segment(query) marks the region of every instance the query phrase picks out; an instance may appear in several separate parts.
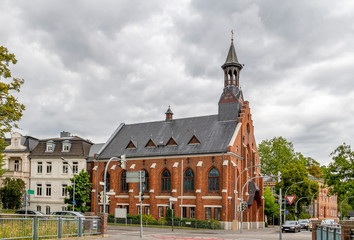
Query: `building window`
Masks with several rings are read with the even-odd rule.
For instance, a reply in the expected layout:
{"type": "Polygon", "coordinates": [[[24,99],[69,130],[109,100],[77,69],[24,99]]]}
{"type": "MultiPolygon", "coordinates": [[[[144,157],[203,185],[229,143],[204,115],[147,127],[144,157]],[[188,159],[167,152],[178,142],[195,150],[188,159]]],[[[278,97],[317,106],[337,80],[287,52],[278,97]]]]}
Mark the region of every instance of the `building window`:
{"type": "Polygon", "coordinates": [[[46,145],[46,152],[53,152],[55,147],[55,145],[53,141],[51,140],[47,142],[46,145]]]}
{"type": "Polygon", "coordinates": [[[218,192],[219,190],[219,172],[214,168],[209,172],[208,183],[209,189],[208,187],[209,192],[218,192]]]}
{"type": "Polygon", "coordinates": [[[123,171],[122,175],[121,176],[121,182],[120,180],[121,184],[121,192],[127,192],[129,187],[128,183],[126,181],[126,171],[123,171]]]}
{"type": "Polygon", "coordinates": [[[193,171],[190,169],[189,169],[185,172],[184,179],[184,191],[187,192],[193,192],[194,190],[194,178],[193,171]]]}
{"type": "Polygon", "coordinates": [[[211,218],[211,208],[207,208],[209,207],[205,208],[205,216],[206,220],[210,220],[211,218]]]}
{"type": "Polygon", "coordinates": [[[14,147],[18,147],[18,139],[14,139],[14,147]]]}
{"type": "Polygon", "coordinates": [[[221,208],[214,208],[214,219],[216,220],[220,220],[220,218],[221,208]]]}
{"type": "Polygon", "coordinates": [[[52,162],[47,162],[47,170],[46,168],[47,172],[47,173],[51,173],[52,171],[52,162]]]}
{"type": "Polygon", "coordinates": [[[129,206],[126,205],[125,208],[128,215],[129,213],[129,206]]]}
{"type": "Polygon", "coordinates": [[[168,192],[170,191],[170,187],[171,181],[170,172],[166,169],[165,169],[162,174],[161,179],[161,191],[164,192],[168,192]]]}
{"type": "Polygon", "coordinates": [[[51,196],[51,184],[46,184],[46,196],[51,196]]]}
{"type": "Polygon", "coordinates": [[[182,207],[182,214],[183,218],[187,218],[187,207],[182,207]]]}
{"type": "Polygon", "coordinates": [[[20,171],[20,164],[19,160],[15,160],[14,163],[14,170],[15,172],[20,171]]]}
{"type": "Polygon", "coordinates": [[[149,215],[150,213],[150,207],[149,206],[145,206],[144,213],[145,215],[149,215]]]}
{"type": "Polygon", "coordinates": [[[42,171],[43,167],[42,162],[38,162],[37,165],[37,173],[42,173],[42,171]]]}
{"type": "Polygon", "coordinates": [[[67,184],[62,184],[62,197],[64,197],[68,196],[67,184]]]}
{"type": "Polygon", "coordinates": [[[148,192],[149,190],[149,175],[147,171],[145,170],[144,169],[145,177],[145,183],[144,181],[145,185],[145,191],[143,192],[148,192]]]}
{"type": "MultiPolygon", "coordinates": [[[[110,192],[110,175],[107,171],[106,176],[106,182],[105,183],[107,193],[109,190],[110,192]]],[[[104,178],[104,176],[101,177],[104,178]]]]}
{"type": "Polygon", "coordinates": [[[46,215],[49,215],[50,213],[50,206],[46,206],[46,215]]]}
{"type": "Polygon", "coordinates": [[[64,142],[63,140],[62,147],[62,152],[69,152],[71,147],[71,143],[67,140],[65,140],[64,142]]]}
{"type": "Polygon", "coordinates": [[[141,211],[140,206],[137,206],[137,215],[140,215],[141,213],[141,211]]]}
{"type": "Polygon", "coordinates": [[[163,206],[159,206],[158,209],[158,216],[159,218],[163,218],[164,216],[164,207],[163,206]]]}
{"type": "Polygon", "coordinates": [[[77,173],[78,173],[78,162],[73,162],[73,169],[72,169],[74,174],[77,173]]]}
{"type": "Polygon", "coordinates": [[[41,212],[41,206],[37,205],[36,208],[37,211],[41,212]]]}
{"type": "Polygon", "coordinates": [[[191,220],[193,218],[195,218],[195,208],[194,207],[190,207],[190,216],[191,220]]]}
{"type": "Polygon", "coordinates": [[[37,184],[37,196],[42,196],[42,184],[37,184]]]}
{"type": "Polygon", "coordinates": [[[65,174],[69,173],[68,172],[68,162],[63,162],[63,167],[62,172],[65,174]]]}

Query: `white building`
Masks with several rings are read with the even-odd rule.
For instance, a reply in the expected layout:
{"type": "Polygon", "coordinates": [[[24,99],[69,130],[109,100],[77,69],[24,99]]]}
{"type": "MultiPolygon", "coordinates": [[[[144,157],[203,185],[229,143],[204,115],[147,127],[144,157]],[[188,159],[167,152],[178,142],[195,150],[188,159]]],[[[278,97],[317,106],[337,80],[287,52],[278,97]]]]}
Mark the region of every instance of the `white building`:
{"type": "Polygon", "coordinates": [[[59,211],[66,210],[68,204],[64,204],[64,198],[68,196],[67,186],[71,184],[70,178],[73,178],[73,174],[78,174],[83,168],[86,172],[86,163],[92,143],[89,141],[76,136],[72,136],[67,132],[61,132],[60,138],[54,138],[39,140],[38,144],[31,154],[31,164],[30,185],[30,189],[34,191],[34,195],[30,195],[29,206],[29,210],[37,210],[49,214],[54,211],[59,211]]]}
{"type": "MultiPolygon", "coordinates": [[[[7,177],[14,178],[19,178],[25,182],[27,190],[29,188],[30,170],[30,158],[29,156],[32,150],[36,147],[38,143],[38,139],[34,138],[30,136],[23,136],[19,133],[15,132],[16,133],[12,133],[11,138],[5,139],[8,144],[4,151],[4,168],[8,171],[2,176],[2,180],[7,177]]],[[[0,181],[1,184],[1,178],[0,181]]]]}

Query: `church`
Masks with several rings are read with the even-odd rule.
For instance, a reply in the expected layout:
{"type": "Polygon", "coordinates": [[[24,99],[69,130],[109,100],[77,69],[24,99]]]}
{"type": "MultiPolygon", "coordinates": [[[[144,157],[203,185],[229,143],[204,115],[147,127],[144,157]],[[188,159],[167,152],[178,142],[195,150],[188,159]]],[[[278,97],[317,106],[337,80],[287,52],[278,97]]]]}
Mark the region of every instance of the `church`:
{"type": "Polygon", "coordinates": [[[263,181],[259,176],[260,172],[260,163],[254,133],[254,129],[249,102],[245,100],[240,87],[240,74],[243,67],[238,60],[232,38],[225,63],[221,65],[224,85],[218,105],[218,113],[214,115],[183,118],[173,118],[173,110],[169,107],[160,121],[131,124],[120,124],[95,157],[88,169],[91,173],[93,185],[92,187],[91,212],[103,212],[103,202],[100,195],[103,190],[102,185],[106,164],[111,157],[119,157],[125,154],[127,162],[125,170],[118,167],[116,162],[112,161],[107,169],[106,190],[109,194],[109,199],[106,203],[106,212],[114,214],[116,208],[126,208],[128,214],[137,215],[140,211],[139,193],[137,183],[127,183],[127,171],[144,171],[145,181],[144,199],[142,203],[142,213],[158,218],[165,217],[170,199],[174,199],[174,212],[177,217],[207,220],[214,219],[220,221],[225,229],[230,229],[240,221],[241,202],[244,202],[243,221],[243,228],[264,228],[264,218],[263,181]],[[243,196],[240,195],[244,186],[243,196]]]}

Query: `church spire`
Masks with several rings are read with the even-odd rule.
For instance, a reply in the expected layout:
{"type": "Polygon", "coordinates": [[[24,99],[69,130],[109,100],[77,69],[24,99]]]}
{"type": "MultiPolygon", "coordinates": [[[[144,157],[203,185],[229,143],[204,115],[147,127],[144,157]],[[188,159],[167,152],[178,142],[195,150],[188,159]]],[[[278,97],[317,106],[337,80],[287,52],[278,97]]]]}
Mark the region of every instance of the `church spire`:
{"type": "Polygon", "coordinates": [[[241,70],[243,67],[238,61],[235,49],[233,42],[233,31],[231,31],[232,34],[231,43],[227,57],[225,63],[221,66],[224,71],[224,87],[232,86],[236,86],[239,87],[239,74],[241,70]]]}

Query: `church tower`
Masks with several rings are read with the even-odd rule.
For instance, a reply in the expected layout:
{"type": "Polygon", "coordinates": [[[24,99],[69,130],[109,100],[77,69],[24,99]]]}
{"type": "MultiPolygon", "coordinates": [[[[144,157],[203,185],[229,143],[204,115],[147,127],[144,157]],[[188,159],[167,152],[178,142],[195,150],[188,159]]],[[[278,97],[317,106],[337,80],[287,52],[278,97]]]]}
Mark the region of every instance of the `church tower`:
{"type": "Polygon", "coordinates": [[[231,44],[225,63],[221,67],[224,73],[224,89],[219,101],[219,108],[218,112],[219,116],[219,121],[237,120],[239,116],[241,109],[243,101],[243,95],[239,85],[239,78],[240,72],[243,67],[238,61],[235,49],[233,42],[233,36],[231,40],[231,44]]]}

